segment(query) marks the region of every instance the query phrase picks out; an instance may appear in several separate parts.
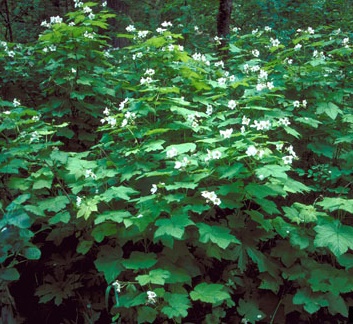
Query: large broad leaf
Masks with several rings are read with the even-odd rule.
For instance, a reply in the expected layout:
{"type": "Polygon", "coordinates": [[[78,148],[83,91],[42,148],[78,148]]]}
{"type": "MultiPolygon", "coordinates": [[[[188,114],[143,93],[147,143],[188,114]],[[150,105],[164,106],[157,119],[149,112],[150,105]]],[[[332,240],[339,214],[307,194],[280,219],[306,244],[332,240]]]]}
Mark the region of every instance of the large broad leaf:
{"type": "Polygon", "coordinates": [[[240,298],[239,303],[237,309],[240,315],[241,315],[248,321],[246,322],[255,323],[258,321],[262,321],[266,316],[259,308],[259,307],[255,301],[253,300],[246,301],[240,298]]]}
{"type": "Polygon", "coordinates": [[[240,244],[241,242],[234,236],[230,234],[230,229],[224,227],[218,226],[210,226],[206,224],[202,223],[198,223],[197,226],[199,229],[200,236],[199,241],[203,243],[206,243],[210,241],[216,244],[223,249],[225,249],[230,245],[228,244],[235,243],[240,244]]]}
{"type": "Polygon", "coordinates": [[[136,277],[136,279],[139,283],[141,286],[146,285],[150,283],[153,284],[164,285],[167,278],[169,278],[171,274],[169,271],[161,269],[150,270],[149,274],[145,275],[140,275],[136,277]]]}
{"type": "Polygon", "coordinates": [[[322,294],[318,294],[310,292],[309,289],[305,288],[297,291],[293,298],[293,304],[298,305],[304,305],[304,309],[309,313],[312,314],[318,311],[321,307],[325,307],[329,304],[327,300],[324,298],[322,294]]]}
{"type": "Polygon", "coordinates": [[[129,258],[129,259],[122,261],[122,264],[128,269],[135,269],[133,270],[141,269],[145,269],[149,268],[153,266],[157,263],[156,254],[152,253],[146,253],[135,251],[133,252],[132,252],[129,258]]]}
{"type": "Polygon", "coordinates": [[[157,238],[164,235],[169,236],[171,236],[178,239],[182,239],[183,236],[185,231],[185,227],[189,226],[194,224],[185,213],[180,215],[176,215],[171,217],[172,218],[165,219],[161,219],[157,220],[155,224],[160,227],[155,231],[154,237],[157,238]]]}
{"type": "Polygon", "coordinates": [[[317,203],[317,204],[321,206],[325,209],[331,211],[331,212],[337,210],[344,210],[348,212],[353,214],[353,199],[336,198],[332,198],[326,197],[321,201],[317,203]]]}
{"type": "Polygon", "coordinates": [[[323,225],[318,225],[313,228],[317,233],[314,243],[317,247],[327,247],[337,256],[344,254],[349,249],[353,249],[353,227],[341,224],[339,220],[334,220],[333,222],[327,223],[323,225]]]}
{"type": "Polygon", "coordinates": [[[187,311],[189,307],[190,309],[190,301],[188,297],[188,295],[184,294],[170,293],[166,293],[164,297],[164,300],[168,302],[169,305],[162,308],[162,313],[164,313],[168,318],[185,317],[186,317],[188,313],[187,311]]]}
{"type": "Polygon", "coordinates": [[[124,268],[121,263],[122,257],[122,250],[118,248],[114,248],[110,246],[101,246],[101,250],[98,254],[96,261],[94,262],[96,267],[98,271],[103,272],[105,278],[108,283],[115,281],[118,276],[124,268]]]}
{"type": "Polygon", "coordinates": [[[190,294],[191,299],[195,301],[195,300],[199,300],[203,302],[212,303],[217,303],[226,299],[230,298],[230,297],[229,293],[223,290],[224,286],[220,284],[214,284],[202,283],[198,285],[197,285],[193,291],[190,294]]]}

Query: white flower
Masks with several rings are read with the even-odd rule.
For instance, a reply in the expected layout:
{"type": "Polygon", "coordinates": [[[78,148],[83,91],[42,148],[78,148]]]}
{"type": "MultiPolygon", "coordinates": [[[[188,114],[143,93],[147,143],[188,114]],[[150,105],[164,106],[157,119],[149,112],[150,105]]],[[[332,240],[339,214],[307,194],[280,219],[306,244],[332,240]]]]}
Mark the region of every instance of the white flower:
{"type": "Polygon", "coordinates": [[[221,153],[220,151],[216,150],[212,152],[212,158],[215,159],[220,159],[222,154],[221,153]]]}
{"type": "Polygon", "coordinates": [[[256,155],[258,151],[255,147],[255,146],[252,145],[248,147],[246,151],[246,154],[249,156],[254,156],[256,155]]]}
{"type": "Polygon", "coordinates": [[[343,45],[347,45],[349,42],[349,38],[347,37],[343,39],[342,42],[343,45]]]}
{"type": "Polygon", "coordinates": [[[282,157],[282,159],[285,165],[286,164],[292,164],[293,158],[293,156],[289,155],[291,156],[286,156],[282,157]]]}
{"type": "Polygon", "coordinates": [[[13,101],[13,106],[16,107],[20,106],[21,105],[20,101],[18,101],[15,97],[13,101]]]}
{"type": "Polygon", "coordinates": [[[224,130],[220,130],[220,135],[224,137],[226,140],[226,138],[230,138],[233,131],[233,128],[228,129],[223,131],[224,130]]]}
{"type": "Polygon", "coordinates": [[[81,205],[82,199],[81,197],[77,196],[76,199],[76,206],[79,207],[81,205]]]}
{"type": "Polygon", "coordinates": [[[155,292],[151,291],[147,291],[148,302],[150,303],[154,303],[156,302],[155,297],[156,299],[157,295],[155,292]]]}
{"type": "Polygon", "coordinates": [[[306,108],[307,104],[307,100],[303,100],[302,103],[303,107],[306,108]]]}
{"type": "Polygon", "coordinates": [[[87,178],[92,177],[90,178],[95,179],[97,178],[95,174],[93,173],[91,169],[87,169],[85,172],[85,178],[87,178]]]}
{"type": "Polygon", "coordinates": [[[235,81],[235,77],[236,76],[233,75],[229,76],[229,80],[230,82],[234,82],[235,81]]]}
{"type": "Polygon", "coordinates": [[[212,115],[213,111],[213,107],[209,104],[207,104],[206,114],[209,116],[212,115]]]}
{"type": "Polygon", "coordinates": [[[232,110],[236,108],[237,104],[235,100],[230,100],[228,103],[228,108],[230,108],[232,110]]]}
{"type": "Polygon", "coordinates": [[[264,30],[267,32],[271,31],[273,29],[271,27],[267,26],[265,26],[264,30]]]}
{"type": "Polygon", "coordinates": [[[173,147],[172,149],[171,147],[171,149],[167,151],[166,156],[167,154],[167,158],[172,158],[178,155],[178,153],[177,149],[173,147]]]}
{"type": "Polygon", "coordinates": [[[34,121],[39,121],[40,117],[39,119],[39,116],[33,116],[32,119],[34,121]]]}
{"type": "Polygon", "coordinates": [[[180,161],[176,161],[175,164],[174,168],[177,169],[183,168],[181,167],[183,166],[182,163],[180,161]]]}
{"type": "Polygon", "coordinates": [[[202,197],[206,198],[206,199],[207,204],[210,200],[214,205],[220,205],[221,203],[221,201],[217,196],[213,190],[212,192],[206,191],[202,191],[201,193],[202,197]]]}
{"type": "Polygon", "coordinates": [[[251,118],[248,118],[244,115],[242,118],[242,125],[249,125],[251,120],[249,119],[251,118]]]}
{"type": "Polygon", "coordinates": [[[102,7],[106,7],[107,5],[107,1],[105,1],[102,3],[102,7]]]}
{"type": "Polygon", "coordinates": [[[78,72],[77,71],[75,68],[71,68],[71,72],[74,73],[78,72]]]}
{"type": "Polygon", "coordinates": [[[276,149],[279,151],[281,151],[283,147],[283,143],[279,143],[281,144],[276,144],[276,149]]]}
{"type": "Polygon", "coordinates": [[[252,55],[255,57],[259,57],[260,53],[259,50],[255,49],[256,50],[252,50],[252,55]]]}
{"type": "Polygon", "coordinates": [[[150,75],[151,76],[155,74],[155,70],[153,69],[148,69],[145,71],[145,75],[150,75]]]}
{"type": "Polygon", "coordinates": [[[291,145],[287,148],[286,149],[290,155],[291,154],[294,158],[295,157],[297,156],[293,149],[293,146],[291,145]]]}
{"type": "Polygon", "coordinates": [[[15,52],[13,51],[9,51],[7,52],[8,56],[13,57],[15,56],[15,52]]]}
{"type": "Polygon", "coordinates": [[[170,22],[165,21],[160,25],[163,27],[168,27],[168,26],[172,27],[172,23],[170,22]]]}
{"type": "Polygon", "coordinates": [[[50,26],[50,22],[49,24],[46,20],[42,22],[41,25],[42,27],[46,27],[49,28],[50,26]]]}
{"type": "Polygon", "coordinates": [[[243,125],[240,129],[241,133],[244,134],[245,132],[246,131],[244,126],[243,125]]]}
{"type": "Polygon", "coordinates": [[[128,120],[127,119],[123,119],[121,126],[121,127],[125,127],[128,123],[128,120]]]}
{"type": "Polygon", "coordinates": [[[225,85],[227,80],[225,79],[227,78],[220,78],[217,80],[219,85],[222,86],[224,86],[225,85]]]}
{"type": "Polygon", "coordinates": [[[278,47],[280,45],[280,41],[277,39],[270,38],[272,39],[270,39],[272,46],[273,47],[278,47]]]}
{"type": "Polygon", "coordinates": [[[275,87],[274,86],[273,82],[267,82],[266,84],[268,89],[271,90],[275,87]]]}
{"type": "Polygon", "coordinates": [[[224,67],[224,63],[222,60],[218,62],[215,62],[215,65],[216,67],[221,66],[223,69],[224,67]]]}
{"type": "Polygon", "coordinates": [[[296,108],[300,107],[300,102],[297,100],[293,102],[293,106],[296,108]]]}
{"type": "Polygon", "coordinates": [[[156,29],[156,33],[157,32],[161,34],[167,30],[162,28],[160,28],[160,27],[156,29]]]}
{"type": "Polygon", "coordinates": [[[282,118],[279,119],[279,124],[284,125],[282,126],[287,126],[291,124],[288,118],[286,117],[282,118]]]}
{"type": "Polygon", "coordinates": [[[113,284],[112,282],[112,286],[115,286],[116,291],[119,292],[121,291],[121,286],[118,280],[116,280],[113,284]]]}
{"type": "Polygon", "coordinates": [[[295,45],[294,49],[295,51],[299,51],[302,47],[302,45],[298,43],[298,44],[295,45]]]}
{"type": "Polygon", "coordinates": [[[83,12],[85,13],[89,13],[88,14],[92,12],[92,9],[90,7],[86,6],[83,8],[83,12]]]}
{"type": "Polygon", "coordinates": [[[126,27],[126,31],[131,32],[132,32],[136,31],[136,27],[135,29],[134,25],[130,25],[126,27]]]}
{"type": "Polygon", "coordinates": [[[271,125],[271,122],[269,120],[263,121],[259,121],[255,120],[253,125],[249,126],[258,130],[266,130],[270,129],[271,125]]]}
{"type": "Polygon", "coordinates": [[[125,98],[124,101],[122,101],[119,105],[119,110],[123,110],[125,106],[126,103],[128,102],[129,98],[125,98]]]}
{"type": "Polygon", "coordinates": [[[146,31],[138,31],[138,37],[141,38],[145,38],[149,32],[150,31],[144,30],[146,31]]]}
{"type": "Polygon", "coordinates": [[[266,80],[267,80],[268,76],[268,73],[262,69],[260,69],[259,75],[259,79],[266,80]]]}
{"type": "Polygon", "coordinates": [[[93,13],[90,13],[88,16],[89,19],[92,20],[96,17],[95,16],[93,13]]]}
{"type": "Polygon", "coordinates": [[[144,215],[140,214],[136,217],[138,218],[142,218],[143,216],[144,215]]]}
{"type": "Polygon", "coordinates": [[[266,88],[266,84],[264,83],[258,83],[256,86],[256,90],[259,91],[261,91],[266,88]]]}
{"type": "Polygon", "coordinates": [[[53,52],[54,51],[56,51],[56,46],[54,45],[50,45],[49,48],[49,50],[53,52]]]}
{"type": "Polygon", "coordinates": [[[313,28],[309,27],[308,26],[307,31],[309,34],[314,34],[315,32],[313,28]]]}
{"type": "Polygon", "coordinates": [[[62,23],[63,19],[61,17],[57,16],[53,17],[50,17],[50,24],[58,24],[62,23]]]}
{"type": "Polygon", "coordinates": [[[156,193],[158,189],[156,184],[152,184],[152,188],[150,190],[151,194],[155,194],[156,193]]]}

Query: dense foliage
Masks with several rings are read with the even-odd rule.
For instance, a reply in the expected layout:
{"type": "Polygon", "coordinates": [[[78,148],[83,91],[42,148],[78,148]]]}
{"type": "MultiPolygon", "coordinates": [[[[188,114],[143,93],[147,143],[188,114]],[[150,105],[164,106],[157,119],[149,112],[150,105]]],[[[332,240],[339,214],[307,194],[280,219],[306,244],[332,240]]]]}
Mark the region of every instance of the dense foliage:
{"type": "Polygon", "coordinates": [[[113,49],[105,32],[113,15],[103,4],[75,2],[75,9],[63,19],[57,15],[42,23],[43,32],[35,43],[26,45],[4,42],[0,44],[1,93],[0,111],[0,206],[2,214],[0,222],[0,284],[1,316],[4,323],[21,322],[21,316],[36,322],[95,323],[161,323],[165,322],[224,323],[336,322],[347,318],[353,290],[353,200],[351,196],[353,120],[352,102],[353,82],[351,34],[336,28],[307,26],[280,37],[269,25],[246,32],[236,27],[231,32],[227,62],[220,60],[217,49],[219,38],[214,38],[208,46],[190,44],[185,40],[203,32],[197,27],[185,30],[176,22],[163,21],[154,31],[138,29],[131,23],[119,37],[129,39],[130,45],[120,49],[113,49]]]}

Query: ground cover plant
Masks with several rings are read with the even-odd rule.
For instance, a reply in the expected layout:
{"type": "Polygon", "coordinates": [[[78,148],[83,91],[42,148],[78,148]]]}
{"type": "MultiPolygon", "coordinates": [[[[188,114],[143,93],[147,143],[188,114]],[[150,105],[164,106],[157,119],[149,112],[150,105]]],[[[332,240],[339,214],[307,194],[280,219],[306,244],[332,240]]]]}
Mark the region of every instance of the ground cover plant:
{"type": "Polygon", "coordinates": [[[347,319],[352,300],[353,201],[351,196],[353,120],[352,107],[352,35],[344,30],[323,27],[298,30],[284,42],[271,27],[259,28],[244,34],[236,27],[231,32],[227,57],[220,55],[217,36],[201,50],[185,43],[182,28],[176,23],[164,20],[156,30],[140,30],[131,23],[119,37],[128,39],[130,46],[118,49],[111,48],[105,31],[112,15],[103,4],[75,1],[75,10],[63,18],[58,16],[42,23],[43,31],[35,43],[25,45],[2,42],[0,46],[2,93],[0,119],[1,144],[0,165],[0,205],[2,216],[0,222],[0,291],[2,321],[8,323],[24,321],[70,323],[183,323],[231,323],[338,322],[347,319]]]}

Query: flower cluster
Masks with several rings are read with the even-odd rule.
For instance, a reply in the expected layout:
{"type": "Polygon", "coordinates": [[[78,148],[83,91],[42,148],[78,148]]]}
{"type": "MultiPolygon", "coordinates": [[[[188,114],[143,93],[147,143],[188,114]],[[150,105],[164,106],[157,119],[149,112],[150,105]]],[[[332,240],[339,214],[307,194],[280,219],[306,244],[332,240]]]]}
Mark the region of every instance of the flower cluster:
{"type": "Polygon", "coordinates": [[[302,106],[304,108],[306,108],[307,104],[307,100],[303,99],[305,100],[301,100],[303,101],[301,102],[297,100],[296,99],[293,103],[293,106],[296,108],[298,108],[302,106]]]}
{"type": "Polygon", "coordinates": [[[147,298],[148,298],[147,302],[152,304],[156,303],[156,299],[154,299],[158,296],[157,295],[155,292],[151,291],[147,291],[147,298]]]}
{"type": "Polygon", "coordinates": [[[223,131],[224,130],[220,130],[220,135],[226,139],[226,138],[230,138],[233,132],[233,128],[229,128],[231,129],[227,129],[223,131]]]}
{"type": "Polygon", "coordinates": [[[194,53],[192,56],[192,57],[195,61],[199,61],[203,62],[208,66],[210,65],[210,61],[208,61],[205,55],[200,53],[194,53]]]}
{"type": "Polygon", "coordinates": [[[96,175],[91,169],[87,169],[85,172],[85,178],[91,178],[95,180],[96,180],[97,176],[96,175]]]}
{"type": "Polygon", "coordinates": [[[205,198],[207,203],[210,201],[215,205],[220,205],[221,203],[221,201],[217,196],[213,190],[212,192],[206,191],[202,191],[201,193],[202,197],[204,197],[205,198]]]}
{"type": "Polygon", "coordinates": [[[122,122],[121,127],[125,127],[130,122],[132,124],[133,124],[135,119],[136,119],[136,114],[134,113],[132,113],[128,111],[124,114],[124,118],[125,117],[122,122]]]}
{"type": "Polygon", "coordinates": [[[105,115],[107,116],[105,117],[100,120],[103,125],[106,121],[111,127],[114,127],[115,126],[117,122],[115,118],[111,116],[110,115],[110,109],[108,109],[107,106],[103,112],[104,116],[105,115]]]}
{"type": "Polygon", "coordinates": [[[248,155],[249,157],[258,155],[260,159],[261,158],[262,158],[265,152],[264,150],[258,150],[254,145],[250,145],[247,149],[245,153],[246,153],[247,157],[248,155]]]}
{"type": "Polygon", "coordinates": [[[268,120],[258,121],[256,119],[252,125],[250,125],[250,127],[255,128],[259,131],[260,130],[269,130],[271,127],[271,122],[268,120]]]}
{"type": "Polygon", "coordinates": [[[94,20],[95,15],[93,13],[91,8],[87,6],[86,6],[84,7],[83,8],[83,12],[87,14],[88,14],[88,18],[92,20],[93,18],[94,20]]]}
{"type": "Polygon", "coordinates": [[[52,25],[57,24],[61,24],[63,20],[60,16],[53,16],[49,18],[51,19],[50,20],[48,23],[46,20],[41,23],[42,28],[43,27],[50,28],[52,25]]]}
{"type": "Polygon", "coordinates": [[[187,165],[191,163],[187,157],[184,157],[180,163],[180,161],[176,161],[175,164],[174,168],[177,169],[185,168],[187,165]]]}
{"type": "Polygon", "coordinates": [[[293,146],[291,145],[285,149],[288,153],[288,155],[282,157],[283,163],[286,164],[292,164],[293,159],[297,158],[297,156],[293,149],[293,146]]]}
{"type": "Polygon", "coordinates": [[[211,151],[207,149],[208,154],[207,155],[205,158],[205,162],[208,162],[210,160],[220,159],[222,155],[220,151],[219,150],[215,150],[211,151]]]}
{"type": "Polygon", "coordinates": [[[192,128],[196,128],[199,127],[199,124],[201,120],[201,116],[196,112],[195,114],[191,114],[187,116],[187,119],[189,123],[190,123],[192,128]]]}

